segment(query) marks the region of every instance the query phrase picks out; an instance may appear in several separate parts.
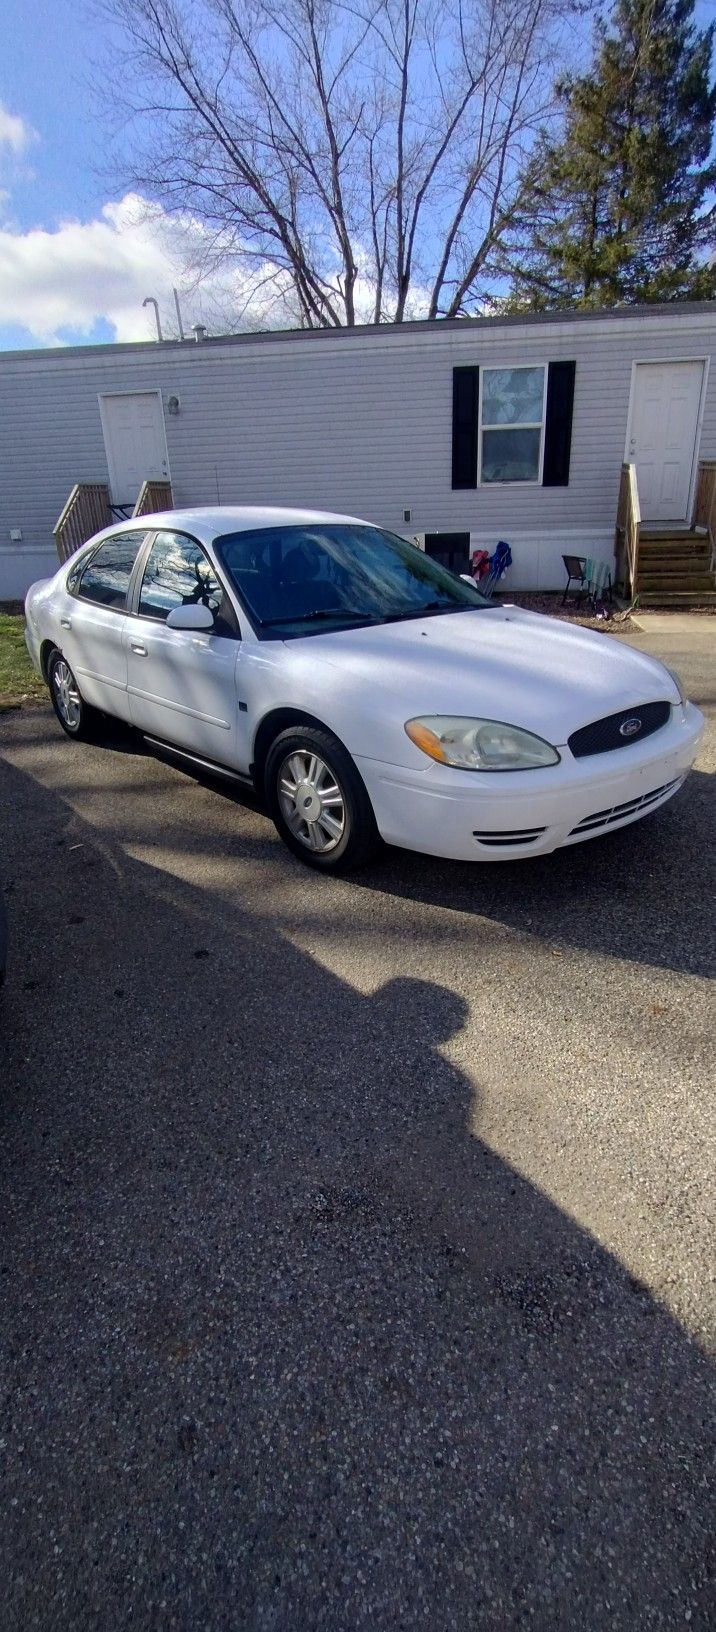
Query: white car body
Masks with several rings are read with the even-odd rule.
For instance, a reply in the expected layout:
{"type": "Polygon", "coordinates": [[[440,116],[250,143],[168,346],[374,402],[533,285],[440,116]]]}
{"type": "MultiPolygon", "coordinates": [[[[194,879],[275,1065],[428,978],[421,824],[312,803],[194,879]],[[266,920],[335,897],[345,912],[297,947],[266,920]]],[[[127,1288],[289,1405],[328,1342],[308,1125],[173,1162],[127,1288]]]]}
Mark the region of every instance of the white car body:
{"type": "Polygon", "coordinates": [[[202,544],[237,614],[240,639],[183,629],[77,599],[65,587],[74,556],[53,578],[33,585],[26,598],[27,644],[35,667],[42,675],[49,647],[60,650],[75,673],[84,701],[139,728],[146,735],[247,779],[253,776],[257,733],[294,710],[339,737],[361,774],[382,838],[392,844],[441,857],[486,861],[540,855],[636,820],[674,795],[695,761],[704,719],[657,660],[603,634],[506,606],[331,631],[318,629],[297,638],[261,638],[221,564],[213,543],[220,535],[271,526],[367,525],[352,518],[311,511],[222,508],[166,512],[105,530],[92,544],[125,531],[166,529],[187,534],[202,544]],[[406,734],[405,723],[417,716],[476,716],[521,727],[550,742],[559,752],[559,762],[542,768],[491,772],[458,769],[431,759],[406,734]],[[668,721],[646,739],[575,759],[568,742],[573,733],[595,721],[654,702],[669,704],[668,721]]]}

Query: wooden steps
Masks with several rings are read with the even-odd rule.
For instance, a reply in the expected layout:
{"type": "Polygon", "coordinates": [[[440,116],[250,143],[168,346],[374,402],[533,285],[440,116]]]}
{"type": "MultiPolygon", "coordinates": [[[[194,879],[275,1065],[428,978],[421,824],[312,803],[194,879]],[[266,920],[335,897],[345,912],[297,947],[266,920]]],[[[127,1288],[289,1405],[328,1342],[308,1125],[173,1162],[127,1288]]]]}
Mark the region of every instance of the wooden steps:
{"type": "Polygon", "coordinates": [[[645,527],[640,531],[637,590],[640,605],[716,605],[716,575],[711,568],[711,545],[707,534],[702,529],[674,528],[666,531],[645,527]]]}
{"type": "Polygon", "coordinates": [[[716,588],[707,591],[679,590],[639,591],[638,600],[639,606],[643,608],[677,606],[687,608],[691,607],[716,606],[716,588]]]}
{"type": "Polygon", "coordinates": [[[683,526],[651,527],[647,524],[642,524],[640,531],[640,538],[642,542],[671,542],[679,540],[708,542],[708,535],[705,528],[683,526]]]}
{"type": "Polygon", "coordinates": [[[699,460],[691,525],[665,524],[660,526],[642,520],[636,466],[633,461],[622,463],[615,532],[616,582],[627,598],[636,600],[640,606],[716,607],[716,460],[699,460]]]}

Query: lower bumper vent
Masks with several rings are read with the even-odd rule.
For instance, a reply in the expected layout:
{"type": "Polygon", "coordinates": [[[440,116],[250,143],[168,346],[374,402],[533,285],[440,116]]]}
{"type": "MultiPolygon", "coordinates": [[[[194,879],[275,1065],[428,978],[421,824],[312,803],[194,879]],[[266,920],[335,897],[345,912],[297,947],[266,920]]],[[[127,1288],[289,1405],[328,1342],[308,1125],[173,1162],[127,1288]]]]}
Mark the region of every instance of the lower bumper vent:
{"type": "Polygon", "coordinates": [[[585,818],[571,831],[570,836],[596,832],[604,829],[656,803],[671,793],[675,792],[685,778],[681,776],[638,798],[595,813],[585,818]]]}
{"type": "Polygon", "coordinates": [[[474,831],[473,835],[482,845],[497,847],[516,847],[536,842],[546,831],[545,827],[539,827],[526,830],[498,831],[474,831]]]}

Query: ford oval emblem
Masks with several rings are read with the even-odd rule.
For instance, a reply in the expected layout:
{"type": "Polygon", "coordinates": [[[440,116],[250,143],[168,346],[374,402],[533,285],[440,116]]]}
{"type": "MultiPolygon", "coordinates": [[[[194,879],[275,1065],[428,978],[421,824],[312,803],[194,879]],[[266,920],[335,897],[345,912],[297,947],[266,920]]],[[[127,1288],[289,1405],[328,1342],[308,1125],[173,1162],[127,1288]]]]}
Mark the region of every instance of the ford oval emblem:
{"type": "Polygon", "coordinates": [[[630,717],[622,722],[619,728],[620,734],[624,737],[632,737],[638,734],[642,728],[642,722],[640,718],[636,717],[630,717]]]}

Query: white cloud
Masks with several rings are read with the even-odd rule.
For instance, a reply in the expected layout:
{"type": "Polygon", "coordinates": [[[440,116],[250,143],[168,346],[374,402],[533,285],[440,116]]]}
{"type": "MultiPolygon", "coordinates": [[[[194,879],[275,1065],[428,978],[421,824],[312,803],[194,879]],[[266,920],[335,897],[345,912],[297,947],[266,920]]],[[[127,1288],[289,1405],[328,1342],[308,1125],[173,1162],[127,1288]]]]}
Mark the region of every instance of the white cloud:
{"type": "Polygon", "coordinates": [[[35,133],[31,126],[19,116],[11,114],[0,102],[0,149],[5,148],[9,149],[13,154],[18,155],[25,151],[35,137],[35,133]]]}
{"type": "MultiPolygon", "coordinates": [[[[186,336],[194,322],[205,322],[210,334],[254,327],[296,326],[299,317],[288,278],[266,262],[249,271],[235,261],[212,266],[213,240],[196,217],[171,217],[139,195],[129,193],[119,202],[105,204],[93,221],[63,221],[54,229],[36,228],[24,231],[0,217],[0,324],[21,328],[43,345],[60,344],[89,337],[99,321],[108,322],[117,341],[147,340],[156,338],[153,308],[142,306],[147,295],[158,299],[164,338],[177,334],[173,287],[178,286],[186,336]]],[[[360,256],[356,300],[360,321],[372,320],[374,297],[369,260],[360,256]]],[[[416,287],[408,316],[426,316],[429,292],[416,287]]]]}
{"type": "Polygon", "coordinates": [[[266,283],[267,266],[250,275],[232,265],[197,276],[195,269],[206,255],[206,231],[195,218],[172,219],[136,194],[128,194],[119,202],[104,205],[98,217],[87,222],[64,221],[54,230],[36,228],[23,232],[8,226],[0,229],[0,324],[18,325],[44,344],[56,343],[64,330],[75,336],[88,336],[99,320],[109,322],[118,341],[155,338],[153,309],[142,307],[146,295],[158,299],[165,337],[177,332],[172,287],[179,286],[185,330],[195,321],[204,321],[212,333],[252,322],[263,325],[291,322],[290,295],[266,283]]]}

